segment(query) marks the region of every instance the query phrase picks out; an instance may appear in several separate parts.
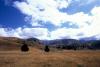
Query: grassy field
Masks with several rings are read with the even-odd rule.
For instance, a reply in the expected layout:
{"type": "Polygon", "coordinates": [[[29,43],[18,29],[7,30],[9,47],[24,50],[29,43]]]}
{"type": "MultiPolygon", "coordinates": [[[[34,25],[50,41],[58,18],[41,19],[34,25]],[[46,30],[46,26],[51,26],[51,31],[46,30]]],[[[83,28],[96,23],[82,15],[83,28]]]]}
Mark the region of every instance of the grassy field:
{"type": "Polygon", "coordinates": [[[69,50],[55,51],[54,51],[47,53],[41,50],[35,48],[31,48],[29,52],[21,52],[20,50],[10,51],[0,51],[0,67],[100,67],[100,51],[98,50],[91,51],[87,50],[79,50],[81,51],[77,50],[78,51],[71,50],[67,51],[69,50]]]}

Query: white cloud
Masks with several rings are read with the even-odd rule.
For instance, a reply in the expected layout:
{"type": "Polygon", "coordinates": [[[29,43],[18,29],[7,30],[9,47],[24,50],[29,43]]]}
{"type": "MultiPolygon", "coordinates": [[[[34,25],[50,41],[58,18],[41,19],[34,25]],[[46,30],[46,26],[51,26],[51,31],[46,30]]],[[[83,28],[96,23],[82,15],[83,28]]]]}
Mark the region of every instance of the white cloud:
{"type": "Polygon", "coordinates": [[[24,28],[22,31],[24,32],[20,34],[27,38],[31,37],[35,37],[39,39],[44,39],[48,37],[48,30],[45,28],[24,28]]]}
{"type": "Polygon", "coordinates": [[[12,29],[8,30],[7,28],[0,28],[0,32],[1,30],[0,35],[0,36],[11,37],[25,38],[29,38],[34,37],[40,39],[47,39],[49,31],[48,33],[48,30],[45,28],[23,28],[19,27],[21,28],[12,29]]]}
{"type": "Polygon", "coordinates": [[[56,0],[56,1],[58,5],[59,10],[60,9],[65,8],[68,6],[70,1],[68,0],[56,0]]]}
{"type": "MultiPolygon", "coordinates": [[[[20,2],[16,1],[14,2],[14,6],[19,9],[22,13],[26,15],[26,16],[25,20],[31,24],[33,26],[41,26],[41,23],[44,24],[49,22],[54,25],[59,27],[58,29],[52,31],[48,31],[48,29],[46,28],[20,28],[9,30],[5,30],[4,28],[0,28],[0,30],[3,32],[0,32],[0,35],[5,36],[12,36],[19,37],[23,38],[34,37],[41,39],[55,39],[66,38],[70,38],[77,39],[85,37],[89,37],[97,35],[99,35],[95,37],[97,38],[100,37],[100,30],[99,32],[100,26],[100,15],[99,10],[100,12],[100,7],[94,7],[91,11],[91,15],[83,13],[83,12],[76,13],[71,15],[69,15],[66,13],[60,12],[59,9],[66,8],[67,8],[67,7],[71,2],[71,0],[67,1],[69,0],[26,0],[26,2],[20,2]],[[66,23],[69,22],[72,24],[75,24],[80,27],[77,29],[73,28],[69,28],[63,27],[65,28],[60,28],[60,25],[61,27],[62,23],[66,23]],[[39,22],[39,21],[43,21],[44,22],[39,22]]],[[[91,0],[87,0],[89,1],[91,0]]]]}
{"type": "Polygon", "coordinates": [[[100,7],[96,7],[92,9],[91,12],[92,15],[90,16],[87,14],[81,13],[83,12],[77,13],[69,17],[71,19],[67,19],[67,20],[72,22],[70,23],[75,23],[81,27],[77,29],[72,28],[68,28],[68,29],[64,27],[65,28],[59,28],[55,30],[50,32],[47,28],[26,28],[26,27],[24,28],[20,28],[22,27],[15,29],[0,28],[1,33],[0,31],[0,36],[4,36],[9,37],[7,36],[14,37],[24,38],[35,37],[41,39],[55,39],[70,38],[77,39],[81,38],[88,37],[96,36],[97,39],[100,39],[100,30],[99,32],[100,28],[100,17],[99,10],[100,12],[100,7]],[[87,25],[86,22],[90,23],[87,25]],[[81,25],[82,22],[82,27],[81,25]]]}
{"type": "Polygon", "coordinates": [[[0,28],[0,36],[7,36],[7,32],[5,32],[5,28],[0,28]]]}
{"type": "Polygon", "coordinates": [[[21,3],[17,1],[13,3],[17,6],[14,7],[17,7],[22,13],[30,16],[30,14],[31,16],[33,12],[31,8],[33,7],[31,7],[25,2],[21,2],[21,3]]]}
{"type": "Polygon", "coordinates": [[[80,39],[78,38],[91,37],[97,35],[98,35],[98,36],[95,37],[100,38],[98,37],[99,35],[100,37],[100,30],[99,32],[100,26],[100,17],[99,10],[100,12],[100,7],[96,7],[94,8],[93,8],[91,12],[92,14],[92,16],[90,16],[87,14],[85,14],[82,12],[71,15],[67,18],[66,17],[67,21],[73,22],[71,23],[74,24],[75,23],[79,26],[81,27],[78,29],[68,28],[70,29],[64,28],[60,28],[51,32],[50,35],[50,39],[54,39],[67,38],[80,39]],[[78,36],[78,34],[83,34],[80,36],[78,36]]]}
{"type": "Polygon", "coordinates": [[[100,28],[100,15],[99,10],[100,12],[100,7],[96,7],[92,9],[91,12],[92,16],[90,16],[86,14],[80,13],[72,15],[74,16],[70,18],[73,18],[71,19],[72,23],[75,23],[76,21],[76,25],[77,23],[80,27],[81,26],[81,27],[77,29],[72,28],[66,29],[68,28],[62,28],[55,30],[52,32],[51,33],[51,38],[54,39],[59,38],[57,39],[62,38],[69,38],[78,39],[86,37],[89,37],[96,36],[97,39],[100,39],[100,30],[99,32],[100,28]],[[88,21],[88,25],[86,24],[88,21]],[[80,25],[82,24],[82,26],[80,25]],[[76,19],[73,19],[74,18],[76,19]]]}
{"type": "Polygon", "coordinates": [[[61,39],[65,38],[70,39],[68,38],[78,39],[78,36],[75,36],[81,32],[76,29],[70,29],[72,28],[68,29],[66,28],[61,28],[56,30],[55,30],[51,32],[51,39],[61,39]]]}
{"type": "Polygon", "coordinates": [[[88,26],[88,23],[91,23],[91,16],[88,15],[88,14],[84,14],[83,12],[76,13],[72,15],[68,15],[68,18],[66,18],[67,20],[66,21],[69,21],[75,24],[77,24],[81,28],[86,26],[88,26]],[[87,22],[89,22],[87,23],[87,22]]]}
{"type": "MultiPolygon", "coordinates": [[[[50,22],[55,25],[58,26],[60,26],[61,22],[62,24],[63,18],[67,17],[66,16],[65,13],[58,12],[60,11],[57,9],[66,8],[68,5],[68,1],[66,0],[46,0],[48,1],[44,0],[25,0],[28,2],[20,2],[16,1],[14,2],[14,6],[19,9],[22,13],[26,15],[30,18],[32,18],[28,20],[32,20],[30,22],[33,26],[34,23],[39,21],[39,20],[44,22],[41,23],[43,23],[50,22]]],[[[37,23],[39,24],[41,22],[37,23]]]]}
{"type": "Polygon", "coordinates": [[[45,24],[46,23],[50,22],[52,24],[56,26],[61,26],[63,22],[64,23],[67,23],[69,21],[75,24],[76,23],[79,27],[83,27],[89,24],[87,24],[87,20],[89,22],[92,20],[90,20],[91,18],[87,15],[89,14],[85,14],[82,12],[71,15],[69,15],[66,13],[60,12],[59,9],[63,8],[67,8],[67,7],[71,2],[71,0],[47,0],[49,1],[43,0],[26,0],[26,2],[20,2],[16,1],[14,2],[14,6],[18,8],[23,14],[28,15],[26,16],[27,18],[26,18],[29,23],[33,26],[41,26],[41,23],[45,24]],[[28,17],[30,19],[27,19],[28,17]],[[43,22],[38,22],[41,21],[43,22]]]}

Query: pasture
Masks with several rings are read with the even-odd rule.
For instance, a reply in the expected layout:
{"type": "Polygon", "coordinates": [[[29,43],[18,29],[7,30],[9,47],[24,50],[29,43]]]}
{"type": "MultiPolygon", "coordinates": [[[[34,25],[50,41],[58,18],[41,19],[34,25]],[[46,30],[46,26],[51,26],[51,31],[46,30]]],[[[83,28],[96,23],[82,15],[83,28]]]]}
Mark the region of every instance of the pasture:
{"type": "Polygon", "coordinates": [[[42,50],[40,50],[36,48],[30,48],[30,51],[26,52],[21,52],[20,50],[6,51],[0,51],[0,67],[100,67],[100,50],[75,50],[77,51],[71,50],[67,50],[57,51],[45,52],[42,50]]]}

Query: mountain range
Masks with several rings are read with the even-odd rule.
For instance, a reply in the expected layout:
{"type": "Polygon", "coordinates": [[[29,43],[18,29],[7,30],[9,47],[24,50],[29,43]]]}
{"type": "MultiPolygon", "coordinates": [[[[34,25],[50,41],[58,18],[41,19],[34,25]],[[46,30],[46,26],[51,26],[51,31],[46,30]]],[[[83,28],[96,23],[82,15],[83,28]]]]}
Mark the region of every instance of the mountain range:
{"type": "Polygon", "coordinates": [[[21,46],[25,43],[30,47],[35,47],[41,49],[43,49],[44,46],[47,45],[51,48],[62,49],[76,49],[74,50],[78,49],[76,50],[83,49],[100,49],[100,40],[86,40],[82,39],[82,40],[68,39],[63,39],[49,40],[40,40],[36,38],[21,39],[20,38],[12,37],[0,37],[0,50],[16,50],[20,49],[21,46]]]}

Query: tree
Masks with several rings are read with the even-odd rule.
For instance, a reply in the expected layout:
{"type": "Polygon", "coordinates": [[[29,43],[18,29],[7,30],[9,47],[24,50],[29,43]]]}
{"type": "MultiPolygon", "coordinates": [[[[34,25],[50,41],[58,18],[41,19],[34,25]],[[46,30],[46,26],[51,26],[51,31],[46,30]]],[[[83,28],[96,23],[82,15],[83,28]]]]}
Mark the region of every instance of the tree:
{"type": "Polygon", "coordinates": [[[22,51],[26,52],[29,51],[28,45],[25,43],[24,42],[21,48],[21,52],[22,51]]]}
{"type": "Polygon", "coordinates": [[[44,47],[45,52],[49,52],[50,50],[48,46],[46,44],[45,49],[44,47]]]}
{"type": "Polygon", "coordinates": [[[92,47],[95,49],[100,49],[100,41],[98,41],[100,40],[96,41],[92,43],[92,47]]]}

